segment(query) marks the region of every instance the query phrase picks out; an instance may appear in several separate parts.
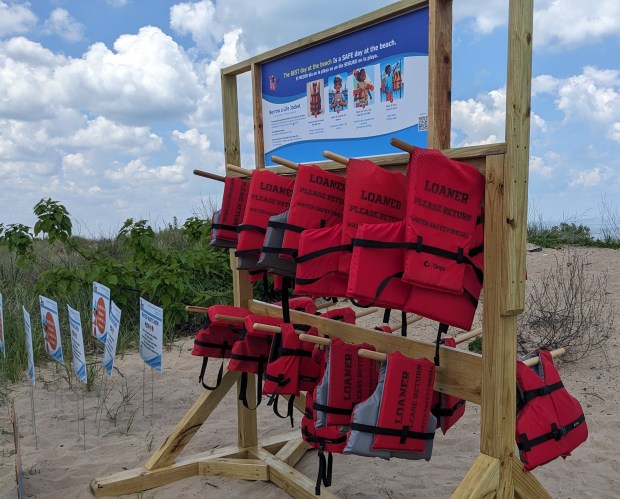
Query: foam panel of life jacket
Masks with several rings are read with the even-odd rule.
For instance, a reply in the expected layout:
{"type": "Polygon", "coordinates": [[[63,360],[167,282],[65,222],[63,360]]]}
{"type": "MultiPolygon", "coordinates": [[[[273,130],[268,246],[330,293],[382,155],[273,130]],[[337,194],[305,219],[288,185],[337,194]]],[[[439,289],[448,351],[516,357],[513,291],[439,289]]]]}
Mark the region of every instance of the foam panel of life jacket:
{"type": "MultiPolygon", "coordinates": [[[[370,457],[377,457],[389,460],[392,457],[416,460],[421,459],[430,460],[432,455],[433,443],[432,439],[426,440],[423,452],[413,452],[382,450],[376,450],[372,448],[373,442],[375,437],[374,433],[359,430],[355,429],[355,425],[359,424],[373,427],[377,426],[381,401],[385,392],[385,383],[386,363],[382,361],[380,369],[379,380],[376,388],[372,395],[365,401],[360,403],[355,406],[352,418],[352,427],[348,434],[347,442],[342,454],[352,454],[370,457]]],[[[435,418],[432,414],[429,419],[428,428],[427,432],[433,432],[437,423],[435,418]]]]}
{"type": "MultiPolygon", "coordinates": [[[[427,359],[415,359],[407,357],[397,352],[388,354],[385,382],[385,392],[382,398],[377,423],[378,427],[397,431],[405,430],[422,434],[428,434],[429,422],[433,392],[435,372],[435,365],[427,359]]],[[[372,446],[372,450],[383,450],[424,452],[426,445],[427,439],[387,435],[379,433],[375,437],[372,446]]]]}
{"type": "Polygon", "coordinates": [[[237,241],[237,235],[236,231],[227,230],[223,228],[220,222],[221,218],[221,210],[214,212],[212,219],[210,243],[210,246],[224,248],[232,248],[236,247],[237,241]]]}
{"type": "Polygon", "coordinates": [[[353,242],[353,249],[347,291],[347,296],[356,300],[363,305],[375,306],[399,310],[403,310],[411,292],[411,285],[400,280],[404,269],[405,248],[396,246],[404,241],[405,221],[391,223],[377,224],[362,224],[358,227],[356,236],[353,242]]]}
{"type": "Polygon", "coordinates": [[[350,324],[356,324],[356,313],[352,308],[348,307],[342,307],[334,309],[321,313],[321,317],[330,319],[350,324]]]}
{"type": "Polygon", "coordinates": [[[258,268],[258,261],[270,217],[281,213],[288,209],[293,191],[294,178],[281,176],[265,170],[255,170],[252,175],[247,202],[242,222],[237,229],[239,233],[236,256],[238,257],[238,270],[248,270],[258,268]]]}
{"type": "Polygon", "coordinates": [[[420,315],[429,319],[468,331],[471,330],[481,291],[482,285],[471,265],[464,265],[464,280],[462,290],[462,294],[458,295],[412,285],[411,291],[403,311],[420,315]]]}
{"type": "MultiPolygon", "coordinates": [[[[295,297],[289,299],[289,309],[304,312],[312,315],[316,314],[317,310],[316,304],[312,298],[306,297],[295,297]]],[[[273,305],[282,306],[282,302],[278,301],[273,305]]]]}
{"type": "Polygon", "coordinates": [[[228,315],[243,318],[250,314],[248,310],[238,307],[223,305],[216,305],[208,308],[207,325],[199,330],[196,335],[192,355],[213,358],[226,358],[230,357],[231,349],[235,342],[240,339],[242,328],[240,324],[216,320],[216,315],[228,315]]]}
{"type": "Polygon", "coordinates": [[[518,410],[516,425],[516,440],[519,447],[520,458],[526,471],[532,470],[557,458],[570,456],[571,452],[588,438],[588,430],[582,407],[576,398],[569,394],[563,385],[550,353],[540,350],[540,364],[531,368],[517,360],[517,376],[518,394],[517,399],[523,401],[523,394],[529,392],[528,400],[518,410]]]}
{"type": "Polygon", "coordinates": [[[342,223],[345,187],[345,178],[333,173],[327,172],[314,165],[299,165],[292,196],[287,223],[289,227],[285,232],[282,244],[284,258],[291,258],[291,255],[296,255],[299,247],[299,240],[302,230],[327,227],[342,223]]]}
{"type": "Polygon", "coordinates": [[[250,183],[242,178],[236,177],[226,177],[221,209],[216,212],[213,219],[211,246],[230,248],[230,247],[236,247],[238,236],[236,229],[242,220],[247,202],[250,183]]]}
{"type": "MultiPolygon", "coordinates": [[[[350,245],[359,225],[365,223],[384,223],[400,221],[406,216],[406,182],[402,173],[387,171],[369,160],[349,159],[346,170],[346,182],[342,237],[340,245],[350,245]]],[[[351,251],[341,253],[338,269],[341,274],[348,275],[351,262],[351,251]]]]}
{"type": "Polygon", "coordinates": [[[340,244],[342,233],[342,225],[338,224],[331,227],[316,229],[308,229],[302,233],[299,242],[299,251],[296,259],[297,263],[294,293],[298,295],[308,295],[316,297],[344,297],[346,293],[348,277],[338,272],[338,266],[341,254],[343,250],[340,244]]]}
{"type": "Polygon", "coordinates": [[[472,243],[472,237],[484,195],[485,179],[473,166],[448,158],[439,151],[417,148],[411,155],[407,173],[407,208],[406,241],[417,248],[406,251],[403,280],[415,285],[457,294],[462,294],[464,267],[460,254],[466,257],[472,243]]]}
{"type": "Polygon", "coordinates": [[[333,426],[348,426],[350,422],[353,408],[358,403],[369,397],[375,389],[378,379],[376,361],[357,356],[360,348],[375,350],[374,346],[367,344],[349,344],[335,337],[328,349],[327,359],[323,376],[315,391],[316,427],[333,426]]]}
{"type": "MultiPolygon", "coordinates": [[[[436,427],[441,429],[444,434],[465,414],[465,400],[459,398],[454,396],[444,394],[435,390],[433,393],[432,412],[437,419],[436,427]]],[[[449,337],[444,338],[444,345],[447,347],[456,348],[456,343],[455,338],[449,337]]]]}
{"type": "Polygon", "coordinates": [[[286,224],[289,212],[285,211],[283,213],[270,217],[263,244],[258,262],[259,266],[268,268],[269,272],[287,277],[294,277],[296,266],[295,262],[289,259],[282,258],[280,255],[285,230],[282,224],[286,224]]]}
{"type": "MultiPolygon", "coordinates": [[[[267,364],[263,391],[263,395],[278,394],[298,395],[301,390],[312,390],[318,382],[322,367],[312,358],[312,352],[314,348],[314,344],[307,342],[301,341],[295,331],[293,324],[283,323],[281,327],[281,344],[277,352],[278,356],[275,360],[267,364]]],[[[316,328],[312,329],[307,334],[316,334],[316,328]]]]}

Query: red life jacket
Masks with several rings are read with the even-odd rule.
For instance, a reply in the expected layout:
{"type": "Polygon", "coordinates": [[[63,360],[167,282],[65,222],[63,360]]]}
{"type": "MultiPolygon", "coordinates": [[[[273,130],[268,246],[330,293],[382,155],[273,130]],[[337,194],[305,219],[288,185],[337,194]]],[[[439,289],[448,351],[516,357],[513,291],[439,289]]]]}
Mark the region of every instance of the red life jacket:
{"type": "MultiPolygon", "coordinates": [[[[396,352],[388,354],[384,392],[376,426],[373,430],[363,429],[372,433],[376,433],[372,446],[372,450],[385,450],[423,452],[426,446],[426,441],[434,437],[434,432],[428,432],[434,382],[435,368],[434,364],[426,359],[413,359],[396,352]]],[[[353,426],[352,429],[361,430],[353,426]]]]}
{"type": "Polygon", "coordinates": [[[517,406],[516,439],[524,469],[530,471],[559,457],[566,457],[588,437],[588,431],[581,405],[564,387],[549,351],[540,350],[538,354],[540,358],[539,364],[531,368],[517,360],[517,406]]]}
{"type": "Polygon", "coordinates": [[[465,267],[471,264],[468,253],[472,245],[472,238],[484,193],[485,179],[473,166],[447,158],[439,151],[416,148],[411,155],[407,173],[407,220],[404,241],[410,244],[411,249],[406,252],[403,280],[414,285],[456,294],[462,294],[465,267]]]}
{"type": "MultiPolygon", "coordinates": [[[[465,410],[465,400],[436,391],[433,391],[432,413],[437,419],[437,428],[441,428],[444,435],[464,414],[465,410]]],[[[443,341],[444,346],[456,348],[456,340],[451,337],[446,337],[443,341]]]]}
{"type": "MultiPolygon", "coordinates": [[[[308,297],[295,297],[289,299],[289,308],[293,310],[304,312],[312,315],[316,314],[317,308],[314,300],[308,297]]],[[[278,301],[274,304],[282,307],[282,302],[278,301]]]]}
{"type": "Polygon", "coordinates": [[[288,218],[286,223],[282,247],[281,255],[289,258],[297,255],[300,235],[303,230],[333,226],[342,223],[342,215],[344,203],[345,183],[345,178],[326,171],[314,165],[299,165],[294,187],[288,218]]]}
{"type": "Polygon", "coordinates": [[[322,318],[327,318],[350,324],[356,324],[356,313],[352,308],[348,307],[341,307],[343,308],[338,308],[327,311],[320,314],[322,318]]]}
{"type": "Polygon", "coordinates": [[[238,227],[239,235],[236,254],[239,259],[239,269],[257,269],[257,262],[260,255],[268,223],[270,217],[281,213],[288,208],[293,190],[294,178],[281,176],[265,170],[255,170],[252,175],[247,202],[242,223],[238,227]]]}
{"type": "Polygon", "coordinates": [[[391,223],[375,224],[362,224],[358,227],[356,236],[353,240],[353,248],[347,292],[347,296],[356,300],[363,306],[376,306],[394,309],[403,310],[413,287],[400,279],[403,275],[405,252],[403,245],[405,228],[405,221],[391,223]]]}
{"type": "Polygon", "coordinates": [[[230,248],[236,246],[238,240],[237,227],[241,222],[243,217],[247,201],[250,183],[242,178],[238,177],[226,177],[221,209],[214,214],[212,226],[211,241],[211,246],[230,248]]]}
{"type": "Polygon", "coordinates": [[[206,324],[196,333],[192,355],[203,357],[202,365],[199,377],[199,381],[205,389],[211,390],[216,388],[221,382],[223,371],[223,362],[218,373],[216,385],[212,387],[204,383],[204,376],[207,366],[208,358],[230,358],[232,347],[240,338],[243,329],[241,324],[226,321],[216,320],[216,315],[228,315],[243,318],[250,314],[248,310],[238,307],[220,305],[209,307],[206,324]]]}
{"type": "Polygon", "coordinates": [[[316,427],[335,425],[349,425],[353,407],[370,396],[377,385],[378,377],[376,362],[366,358],[359,357],[357,353],[360,348],[375,350],[374,346],[367,344],[349,344],[335,337],[328,349],[327,360],[324,374],[316,390],[315,401],[313,407],[317,412],[316,427]]]}
{"type": "MultiPolygon", "coordinates": [[[[391,172],[382,168],[368,160],[350,159],[347,165],[345,199],[343,218],[343,231],[340,245],[349,246],[356,235],[358,225],[366,223],[383,223],[394,222],[404,219],[406,211],[406,184],[404,176],[399,172],[391,172]]],[[[338,270],[341,274],[348,275],[351,262],[351,250],[341,253],[338,270]]]]}
{"type": "Polygon", "coordinates": [[[303,231],[300,237],[298,255],[296,259],[297,264],[294,293],[300,295],[304,295],[332,297],[341,297],[346,295],[348,277],[338,272],[338,268],[341,252],[348,250],[349,246],[340,244],[342,236],[342,224],[320,229],[310,229],[303,231]]]}
{"type": "Polygon", "coordinates": [[[260,315],[250,314],[245,317],[244,330],[239,341],[234,344],[231,352],[228,370],[243,372],[241,380],[239,392],[239,399],[243,402],[244,406],[248,407],[247,396],[246,392],[248,379],[246,374],[251,373],[258,375],[257,386],[257,405],[260,404],[262,389],[262,378],[269,356],[273,337],[273,333],[256,330],[253,326],[254,323],[259,323],[276,326],[280,326],[283,319],[260,315]]]}
{"type": "MultiPolygon", "coordinates": [[[[267,364],[263,389],[263,395],[277,395],[282,394],[299,395],[300,391],[312,391],[318,382],[322,367],[311,357],[314,349],[314,344],[300,340],[296,332],[293,324],[282,323],[281,342],[275,360],[267,364]]],[[[317,334],[316,328],[311,328],[306,334],[317,334]]]]}

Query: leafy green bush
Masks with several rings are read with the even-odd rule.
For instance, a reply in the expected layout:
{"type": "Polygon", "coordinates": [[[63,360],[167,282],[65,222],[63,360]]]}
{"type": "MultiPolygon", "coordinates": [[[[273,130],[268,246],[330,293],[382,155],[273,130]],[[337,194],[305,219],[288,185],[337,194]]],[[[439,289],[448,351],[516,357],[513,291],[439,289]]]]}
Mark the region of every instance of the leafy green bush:
{"type": "Polygon", "coordinates": [[[142,297],[164,309],[164,336],[166,343],[174,340],[178,335],[192,332],[201,318],[184,311],[186,305],[209,306],[215,304],[232,302],[232,278],[227,251],[211,248],[209,244],[210,222],[193,217],[180,228],[176,221],[158,233],[144,220],[127,220],[115,238],[88,239],[73,236],[71,219],[64,206],[50,199],[43,199],[33,208],[37,219],[33,230],[21,224],[0,225],[0,290],[4,297],[6,344],[9,351],[6,356],[15,365],[7,367],[7,377],[15,381],[26,366],[26,358],[21,305],[31,312],[36,363],[43,358],[44,344],[38,330],[38,294],[44,295],[58,302],[60,315],[64,357],[70,358],[70,342],[66,303],[81,312],[86,351],[101,351],[101,344],[88,334],[91,318],[92,283],[96,281],[110,287],[112,300],[123,310],[118,348],[121,353],[138,343],[139,298],[142,297]]]}

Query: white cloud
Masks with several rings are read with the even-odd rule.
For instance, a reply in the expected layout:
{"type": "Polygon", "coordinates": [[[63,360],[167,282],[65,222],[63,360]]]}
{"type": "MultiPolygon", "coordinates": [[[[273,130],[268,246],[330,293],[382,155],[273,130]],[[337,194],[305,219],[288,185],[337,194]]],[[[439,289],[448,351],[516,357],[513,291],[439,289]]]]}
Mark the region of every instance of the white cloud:
{"type": "Polygon", "coordinates": [[[569,185],[572,187],[584,187],[589,188],[598,186],[611,177],[611,171],[607,168],[595,167],[589,170],[575,171],[571,172],[571,180],[569,185]]]}
{"type": "Polygon", "coordinates": [[[529,162],[529,166],[530,172],[538,175],[546,179],[550,179],[554,176],[555,166],[549,163],[549,157],[547,154],[545,159],[539,156],[531,156],[529,162]]]}
{"type": "Polygon", "coordinates": [[[583,45],[588,45],[598,42],[605,36],[617,36],[620,32],[620,3],[616,0],[599,0],[595,2],[584,2],[580,0],[537,0],[534,18],[534,44],[537,49],[557,49],[561,47],[572,48],[583,45]]]}
{"type": "Polygon", "coordinates": [[[106,0],[107,3],[114,7],[122,7],[126,5],[128,1],[129,0],[106,0]]]}
{"type": "Polygon", "coordinates": [[[30,4],[10,4],[0,0],[0,37],[11,35],[27,33],[37,22],[37,17],[30,9],[30,4]]]}
{"type": "Polygon", "coordinates": [[[204,50],[210,52],[215,49],[223,34],[222,30],[223,26],[220,22],[215,21],[215,14],[216,10],[214,4],[208,0],[204,0],[197,2],[188,2],[176,4],[170,8],[170,24],[172,28],[180,34],[191,36],[195,44],[204,50]]]}
{"type": "Polygon", "coordinates": [[[611,127],[608,133],[608,137],[612,140],[618,142],[620,142],[620,122],[615,122],[611,127]]]}
{"type": "Polygon", "coordinates": [[[460,131],[465,135],[465,139],[458,145],[463,146],[492,143],[502,140],[497,137],[504,137],[505,119],[505,89],[499,89],[477,97],[477,99],[457,100],[452,103],[452,127],[460,131]]]}
{"type": "Polygon", "coordinates": [[[68,41],[73,42],[79,41],[83,38],[84,26],[72,17],[67,10],[60,8],[55,8],[50,14],[49,18],[44,22],[43,33],[56,35],[68,41]]]}
{"type": "Polygon", "coordinates": [[[508,2],[501,0],[471,0],[455,2],[453,8],[454,18],[457,22],[464,19],[473,18],[474,29],[481,34],[489,34],[495,29],[506,24],[508,17],[508,2]]]}

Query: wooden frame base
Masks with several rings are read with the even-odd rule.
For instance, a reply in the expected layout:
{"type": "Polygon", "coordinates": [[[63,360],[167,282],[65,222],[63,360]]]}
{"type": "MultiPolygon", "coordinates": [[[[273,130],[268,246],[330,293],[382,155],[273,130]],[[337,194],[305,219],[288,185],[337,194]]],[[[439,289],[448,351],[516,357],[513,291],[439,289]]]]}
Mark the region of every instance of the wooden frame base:
{"type": "MultiPolygon", "coordinates": [[[[180,458],[178,456],[224,397],[239,380],[241,373],[230,371],[223,378],[221,384],[211,392],[205,391],[177,424],[160,448],[155,452],[144,466],[93,480],[90,485],[91,491],[96,497],[127,495],[166,485],[182,479],[198,475],[217,476],[256,481],[270,481],[295,497],[314,497],[314,482],[293,468],[310,448],[303,440],[297,431],[261,440],[257,445],[245,446],[237,445],[180,458]]],[[[240,406],[240,421],[247,425],[249,419],[255,418],[255,413],[240,406]]],[[[322,491],[321,497],[336,497],[326,491],[322,491]]],[[[303,410],[305,403],[296,403],[296,407],[303,410]]]]}

